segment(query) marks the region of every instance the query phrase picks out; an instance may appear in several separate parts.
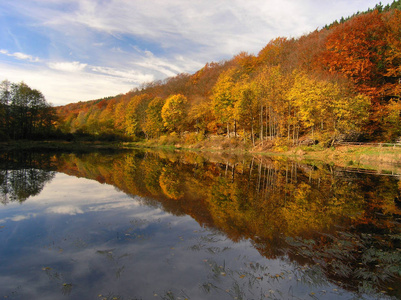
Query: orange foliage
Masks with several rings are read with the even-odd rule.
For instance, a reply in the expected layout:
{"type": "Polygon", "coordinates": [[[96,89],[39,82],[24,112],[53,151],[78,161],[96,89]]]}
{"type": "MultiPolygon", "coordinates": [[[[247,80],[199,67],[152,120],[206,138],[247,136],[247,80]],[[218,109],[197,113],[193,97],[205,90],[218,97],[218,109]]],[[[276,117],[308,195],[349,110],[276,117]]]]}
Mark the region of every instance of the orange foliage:
{"type": "MultiPolygon", "coordinates": [[[[217,123],[226,122],[228,132],[232,125],[235,132],[242,132],[251,126],[252,140],[258,139],[262,142],[268,136],[277,138],[298,139],[299,134],[309,134],[300,125],[299,112],[287,96],[294,86],[293,74],[304,71],[309,78],[317,78],[319,82],[341,86],[348,80],[347,89],[339,90],[338,99],[344,99],[342,111],[347,111],[349,107],[358,110],[350,94],[363,94],[370,98],[369,123],[361,124],[357,130],[375,134],[371,139],[385,139],[398,134],[388,134],[388,111],[394,101],[398,101],[401,96],[401,12],[395,4],[384,9],[379,5],[376,10],[360,13],[346,20],[342,20],[320,30],[316,30],[297,39],[281,37],[271,40],[256,56],[243,52],[226,61],[208,63],[200,70],[192,75],[183,73],[173,77],[145,84],[125,94],[114,97],[72,104],[56,108],[59,115],[59,128],[67,132],[88,131],[90,127],[98,132],[104,129],[117,135],[124,135],[127,131],[127,123],[134,129],[135,135],[143,136],[143,125],[149,103],[158,96],[164,101],[173,95],[180,94],[187,98],[186,110],[189,114],[183,125],[186,131],[220,134],[226,131],[217,123]],[[250,105],[249,97],[243,101],[242,107],[252,107],[252,114],[240,114],[234,119],[232,111],[234,98],[221,97],[216,100],[216,90],[221,95],[227,95],[234,92],[233,86],[240,86],[245,82],[251,87],[258,86],[257,97],[253,100],[255,105],[250,105]],[[281,104],[279,106],[281,114],[275,113],[263,100],[265,96],[274,92],[276,84],[273,79],[261,76],[265,70],[274,67],[279,68],[285,87],[280,93],[281,104]],[[222,85],[222,80],[230,71],[235,70],[230,84],[222,85]],[[130,99],[137,99],[135,105],[139,110],[127,110],[130,99]],[[231,101],[229,106],[223,101],[231,101]],[[98,112],[106,109],[107,113],[98,112]]],[[[321,122],[320,129],[323,134],[333,135],[332,130],[321,122]]],[[[325,103],[315,115],[323,115],[329,108],[325,103]]],[[[307,109],[311,109],[303,97],[295,99],[307,109]]],[[[316,96],[320,101],[324,92],[320,87],[315,90],[316,96]]],[[[397,116],[392,116],[391,124],[398,124],[397,116]]],[[[158,136],[148,131],[145,137],[158,136]]],[[[326,124],[335,120],[324,118],[326,124]]]]}
{"type": "Polygon", "coordinates": [[[382,82],[381,77],[384,73],[383,65],[385,60],[384,56],[385,42],[385,26],[380,14],[377,10],[373,12],[357,16],[347,22],[335,26],[328,35],[326,45],[327,49],[322,56],[322,63],[327,66],[330,72],[338,72],[344,74],[353,80],[357,84],[358,90],[373,97],[378,97],[382,82]]]}

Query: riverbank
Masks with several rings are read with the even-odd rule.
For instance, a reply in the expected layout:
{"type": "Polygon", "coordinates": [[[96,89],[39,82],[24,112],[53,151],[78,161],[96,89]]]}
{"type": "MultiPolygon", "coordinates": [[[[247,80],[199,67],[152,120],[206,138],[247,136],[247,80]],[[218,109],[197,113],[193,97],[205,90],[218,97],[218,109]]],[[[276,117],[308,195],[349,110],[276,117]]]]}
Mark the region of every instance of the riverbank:
{"type": "Polygon", "coordinates": [[[320,145],[287,147],[275,147],[267,144],[254,147],[245,144],[235,139],[215,139],[193,144],[171,144],[169,143],[161,144],[156,141],[146,141],[125,143],[117,142],[94,142],[76,141],[72,142],[64,141],[16,141],[4,143],[0,143],[0,152],[6,152],[20,150],[37,150],[85,152],[97,150],[126,150],[138,148],[149,149],[155,149],[171,151],[177,150],[201,152],[212,152],[216,154],[245,154],[257,156],[282,156],[302,162],[311,163],[318,163],[318,162],[350,168],[360,168],[378,170],[389,170],[401,175],[401,148],[387,147],[381,147],[369,145],[339,145],[328,148],[323,147],[320,145]]]}
{"type": "Polygon", "coordinates": [[[327,148],[319,144],[308,146],[296,146],[290,147],[281,145],[277,146],[267,143],[255,146],[243,143],[237,139],[230,139],[224,138],[220,139],[214,138],[192,144],[161,144],[156,141],[147,141],[131,143],[123,143],[123,148],[144,148],[174,150],[180,150],[202,152],[212,152],[218,154],[245,154],[257,156],[282,156],[302,162],[307,163],[321,163],[335,165],[347,168],[359,168],[375,170],[379,171],[384,170],[401,174],[401,147],[395,148],[369,144],[351,145],[337,145],[327,148]]]}
{"type": "Polygon", "coordinates": [[[301,148],[290,151],[289,155],[293,155],[302,160],[317,160],[326,163],[349,168],[358,168],[380,170],[387,170],[401,175],[401,148],[384,147],[365,145],[340,145],[334,147],[322,149],[307,149],[306,151],[301,148]]]}
{"type": "Polygon", "coordinates": [[[94,149],[121,149],[122,147],[120,142],[100,142],[72,141],[74,142],[66,141],[36,141],[20,140],[22,141],[0,142],[0,152],[6,152],[19,150],[23,150],[27,151],[32,150],[38,150],[61,151],[90,151],[94,149]]]}

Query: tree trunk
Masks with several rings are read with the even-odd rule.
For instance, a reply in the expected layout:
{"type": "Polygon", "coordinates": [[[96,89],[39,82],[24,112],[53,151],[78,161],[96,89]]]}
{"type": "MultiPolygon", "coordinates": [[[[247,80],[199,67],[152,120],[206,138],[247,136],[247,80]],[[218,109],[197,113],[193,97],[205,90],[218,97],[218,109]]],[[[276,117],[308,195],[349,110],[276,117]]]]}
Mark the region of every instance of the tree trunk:
{"type": "Polygon", "coordinates": [[[263,147],[263,105],[261,105],[260,116],[260,139],[263,147]]]}

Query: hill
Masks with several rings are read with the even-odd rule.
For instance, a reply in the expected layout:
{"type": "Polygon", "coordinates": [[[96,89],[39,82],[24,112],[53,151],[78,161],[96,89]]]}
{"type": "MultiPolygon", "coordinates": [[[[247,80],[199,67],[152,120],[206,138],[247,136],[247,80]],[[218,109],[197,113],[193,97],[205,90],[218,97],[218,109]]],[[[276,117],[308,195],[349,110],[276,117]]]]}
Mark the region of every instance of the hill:
{"type": "Polygon", "coordinates": [[[271,40],[256,56],[243,52],[226,61],[208,63],[200,70],[193,74],[181,74],[161,81],[151,82],[127,93],[108,98],[71,104],[57,108],[59,119],[58,128],[65,133],[115,137],[127,140],[150,139],[186,143],[194,143],[211,135],[223,135],[237,138],[250,144],[271,143],[287,145],[297,144],[304,140],[328,144],[337,139],[391,141],[397,139],[401,134],[400,120],[401,106],[399,102],[401,94],[401,1],[394,1],[391,5],[383,6],[379,4],[373,9],[333,23],[296,39],[281,37],[271,40]]]}

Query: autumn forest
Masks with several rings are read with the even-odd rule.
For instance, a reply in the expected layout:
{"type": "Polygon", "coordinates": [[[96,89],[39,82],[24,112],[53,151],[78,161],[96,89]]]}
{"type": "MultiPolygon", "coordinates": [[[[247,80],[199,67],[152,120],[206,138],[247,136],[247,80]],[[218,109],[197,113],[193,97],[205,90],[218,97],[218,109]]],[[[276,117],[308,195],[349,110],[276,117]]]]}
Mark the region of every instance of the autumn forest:
{"type": "MultiPolygon", "coordinates": [[[[194,144],[212,136],[231,137],[252,146],[272,143],[290,146],[308,141],[317,142],[328,145],[337,140],[364,141],[396,141],[401,135],[400,118],[401,108],[401,1],[395,1],[389,6],[378,5],[373,9],[336,22],[297,38],[278,37],[272,40],[256,55],[243,52],[226,61],[208,63],[194,74],[182,74],[163,80],[144,84],[128,93],[106,98],[56,107],[53,123],[59,135],[77,135],[131,141],[147,139],[156,140],[160,143],[181,143],[194,144]]],[[[1,110],[3,114],[9,106],[2,97],[1,110]]],[[[6,124],[1,127],[5,136],[6,124]]]]}

